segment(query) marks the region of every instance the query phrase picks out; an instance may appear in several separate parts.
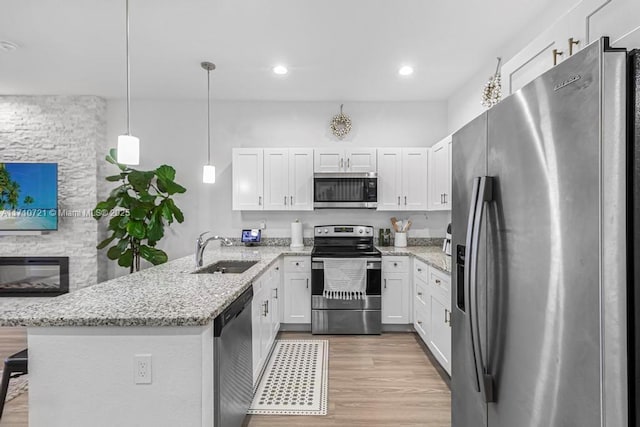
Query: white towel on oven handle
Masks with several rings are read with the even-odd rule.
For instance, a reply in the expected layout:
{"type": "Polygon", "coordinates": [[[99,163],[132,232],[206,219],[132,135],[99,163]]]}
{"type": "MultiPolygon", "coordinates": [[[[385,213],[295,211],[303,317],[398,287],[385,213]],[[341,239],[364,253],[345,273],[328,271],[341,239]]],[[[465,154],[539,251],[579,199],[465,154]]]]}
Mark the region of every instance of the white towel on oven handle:
{"type": "Polygon", "coordinates": [[[323,296],[328,299],[339,299],[343,300],[364,299],[366,292],[367,263],[366,259],[324,259],[324,287],[323,296]]]}

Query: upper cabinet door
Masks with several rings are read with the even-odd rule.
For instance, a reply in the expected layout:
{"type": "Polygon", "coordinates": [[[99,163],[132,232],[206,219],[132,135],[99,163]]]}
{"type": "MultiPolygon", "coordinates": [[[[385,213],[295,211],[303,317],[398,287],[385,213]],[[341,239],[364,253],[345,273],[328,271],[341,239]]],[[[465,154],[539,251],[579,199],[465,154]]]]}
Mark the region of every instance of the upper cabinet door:
{"type": "Polygon", "coordinates": [[[402,148],[382,148],[377,150],[378,163],[378,205],[377,210],[386,211],[392,210],[394,211],[401,210],[402,184],[402,148]]]}
{"type": "Polygon", "coordinates": [[[405,148],[403,151],[403,159],[402,163],[403,171],[403,192],[401,200],[401,205],[404,210],[409,210],[426,211],[428,208],[428,148],[405,148]]]}
{"type": "Polygon", "coordinates": [[[345,159],[346,163],[344,166],[344,170],[348,172],[377,172],[377,161],[376,154],[377,150],[374,148],[363,148],[355,149],[345,149],[345,159]]]}
{"type": "Polygon", "coordinates": [[[313,210],[313,179],[314,149],[297,148],[289,150],[289,176],[288,180],[289,184],[289,198],[288,205],[290,210],[313,210]]]}
{"type": "Polygon", "coordinates": [[[452,138],[450,136],[436,144],[430,149],[429,166],[429,210],[450,210],[451,196],[450,192],[451,184],[451,144],[452,138]]]}
{"type": "Polygon", "coordinates": [[[290,201],[289,178],[289,149],[264,149],[264,210],[285,210],[289,209],[290,201]]]}
{"type": "Polygon", "coordinates": [[[233,149],[232,179],[233,193],[233,210],[263,210],[263,149],[242,149],[233,149]]]}
{"type": "Polygon", "coordinates": [[[316,149],[314,155],[314,172],[343,172],[347,161],[344,158],[344,150],[340,149],[324,149],[316,149]]]}

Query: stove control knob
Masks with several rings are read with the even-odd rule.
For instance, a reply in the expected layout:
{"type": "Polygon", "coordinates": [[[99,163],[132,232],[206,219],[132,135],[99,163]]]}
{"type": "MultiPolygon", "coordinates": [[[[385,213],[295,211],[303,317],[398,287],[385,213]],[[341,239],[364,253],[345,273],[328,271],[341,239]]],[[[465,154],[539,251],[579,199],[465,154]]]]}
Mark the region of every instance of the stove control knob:
{"type": "Polygon", "coordinates": [[[371,229],[366,229],[366,233],[369,234],[371,233],[371,229]]]}
{"type": "Polygon", "coordinates": [[[320,229],[318,229],[316,230],[317,234],[321,234],[322,232],[322,230],[320,229]]]}
{"type": "Polygon", "coordinates": [[[326,228],[324,230],[325,235],[326,234],[330,231],[326,228]]]}
{"type": "Polygon", "coordinates": [[[362,234],[363,233],[363,229],[359,229],[359,233],[362,234]]]}

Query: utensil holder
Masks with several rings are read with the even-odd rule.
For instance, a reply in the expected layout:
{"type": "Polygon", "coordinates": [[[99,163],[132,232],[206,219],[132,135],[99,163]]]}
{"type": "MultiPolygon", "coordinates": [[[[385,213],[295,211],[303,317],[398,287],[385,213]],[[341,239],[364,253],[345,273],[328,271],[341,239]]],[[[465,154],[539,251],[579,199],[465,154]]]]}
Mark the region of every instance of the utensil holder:
{"type": "Polygon", "coordinates": [[[394,242],[394,246],[397,247],[407,247],[407,233],[405,232],[397,232],[395,233],[394,242]]]}

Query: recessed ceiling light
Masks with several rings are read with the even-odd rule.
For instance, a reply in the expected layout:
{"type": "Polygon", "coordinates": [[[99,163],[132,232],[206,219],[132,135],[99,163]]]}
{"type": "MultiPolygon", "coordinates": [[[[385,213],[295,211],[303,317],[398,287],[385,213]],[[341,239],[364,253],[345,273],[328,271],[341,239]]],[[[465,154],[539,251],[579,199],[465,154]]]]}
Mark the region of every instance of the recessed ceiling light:
{"type": "Polygon", "coordinates": [[[400,76],[408,76],[414,73],[413,67],[405,65],[400,68],[398,72],[400,76]]]}
{"type": "Polygon", "coordinates": [[[5,40],[1,40],[0,43],[0,51],[5,52],[10,52],[16,50],[18,47],[18,45],[10,41],[5,40]]]}
{"type": "Polygon", "coordinates": [[[288,69],[284,66],[282,65],[278,65],[274,67],[273,68],[273,72],[278,75],[284,75],[288,73],[288,69]]]}

